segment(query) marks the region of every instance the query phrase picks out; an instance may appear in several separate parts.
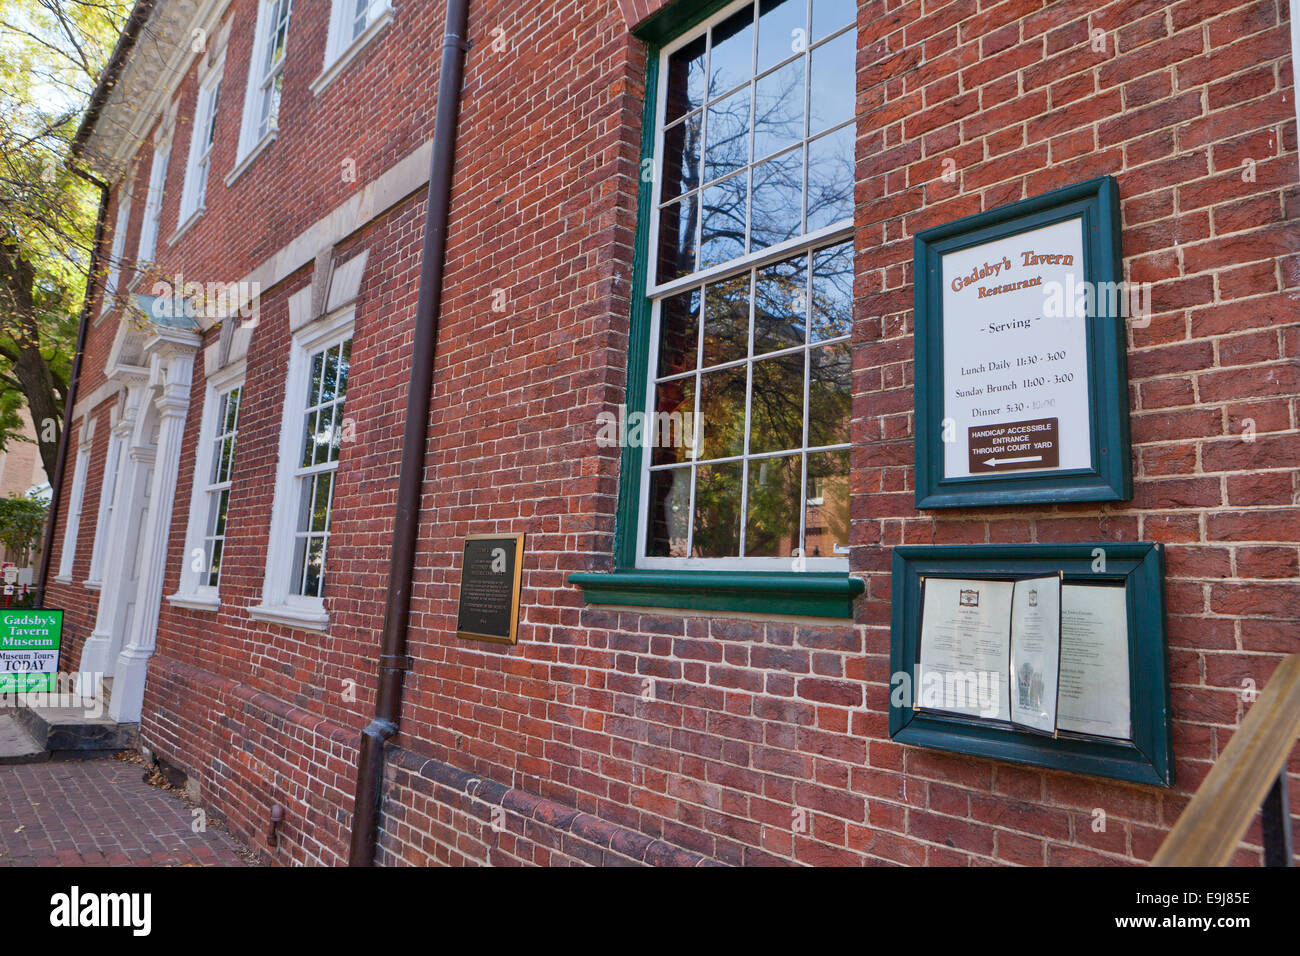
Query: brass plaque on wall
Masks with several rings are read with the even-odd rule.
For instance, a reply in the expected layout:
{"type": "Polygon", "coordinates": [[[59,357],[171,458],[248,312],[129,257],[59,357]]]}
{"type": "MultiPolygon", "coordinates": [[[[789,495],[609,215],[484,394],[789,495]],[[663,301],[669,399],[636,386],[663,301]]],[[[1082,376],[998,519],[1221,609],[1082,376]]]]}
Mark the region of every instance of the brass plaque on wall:
{"type": "Polygon", "coordinates": [[[518,622],[524,534],[515,535],[470,535],[465,538],[458,604],[457,636],[461,638],[515,644],[518,622]]]}

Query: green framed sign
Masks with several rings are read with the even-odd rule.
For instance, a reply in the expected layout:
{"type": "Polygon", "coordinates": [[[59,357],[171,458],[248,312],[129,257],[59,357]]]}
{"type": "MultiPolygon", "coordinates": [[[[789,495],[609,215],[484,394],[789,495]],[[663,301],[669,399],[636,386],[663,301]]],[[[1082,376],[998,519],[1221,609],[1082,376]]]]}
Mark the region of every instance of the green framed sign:
{"type": "Polygon", "coordinates": [[[914,236],[916,507],[937,508],[1076,501],[1127,500],[1131,495],[1125,317],[1129,312],[1128,286],[1122,281],[1119,191],[1113,177],[1100,177],[926,230],[914,236]]]}
{"type": "Polygon", "coordinates": [[[0,693],[7,694],[55,691],[59,664],[64,611],[56,609],[0,609],[0,693]]]}
{"type": "Polygon", "coordinates": [[[900,743],[1160,786],[1174,784],[1164,613],[1162,547],[1153,542],[950,546],[900,546],[893,549],[889,736],[900,743]],[[977,673],[981,661],[997,660],[1001,633],[1010,648],[1023,637],[1026,648],[1042,634],[1017,632],[1017,626],[1034,619],[1035,608],[1024,608],[1020,584],[1030,584],[1028,604],[1038,603],[1056,615],[1055,672],[1049,667],[1047,683],[1027,681],[1025,664],[1009,667],[1006,655],[977,673]],[[1053,720],[1036,729],[1016,719],[1016,705],[1047,701],[1053,720]],[[1033,591],[1059,581],[1059,605],[1054,605],[1033,591]],[[944,668],[944,657],[972,669],[965,674],[944,668]]]}

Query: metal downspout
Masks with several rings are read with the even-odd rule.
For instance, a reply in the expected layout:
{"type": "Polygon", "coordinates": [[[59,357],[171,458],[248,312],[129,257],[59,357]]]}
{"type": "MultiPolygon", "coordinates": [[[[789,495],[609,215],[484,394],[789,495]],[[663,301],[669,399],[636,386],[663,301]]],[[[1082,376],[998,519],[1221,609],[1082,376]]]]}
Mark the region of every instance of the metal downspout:
{"type": "Polygon", "coordinates": [[[398,731],[404,675],[409,666],[406,650],[419,513],[430,411],[435,350],[440,315],[455,146],[465,56],[468,0],[448,0],[438,90],[419,290],[394,527],[374,718],[361,735],[349,860],[349,866],[373,866],[377,849],[385,742],[398,731]]]}

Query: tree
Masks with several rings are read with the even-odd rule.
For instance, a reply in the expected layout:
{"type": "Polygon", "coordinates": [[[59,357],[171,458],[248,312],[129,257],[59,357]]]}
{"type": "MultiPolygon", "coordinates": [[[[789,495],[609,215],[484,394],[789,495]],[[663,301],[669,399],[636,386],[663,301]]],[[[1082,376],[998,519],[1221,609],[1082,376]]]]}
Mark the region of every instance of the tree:
{"type": "MultiPolygon", "coordinates": [[[[63,163],[78,123],[127,13],[126,0],[5,0],[0,16],[0,450],[19,437],[18,408],[25,402],[35,423],[40,454],[47,476],[55,472],[79,314],[84,295],[94,233],[97,191],[63,163]]],[[[98,268],[105,271],[110,264],[99,258],[98,268]]]]}
{"type": "Polygon", "coordinates": [[[26,496],[12,496],[0,499],[0,541],[14,557],[20,558],[39,546],[44,523],[48,510],[47,503],[37,498],[26,496]]]}

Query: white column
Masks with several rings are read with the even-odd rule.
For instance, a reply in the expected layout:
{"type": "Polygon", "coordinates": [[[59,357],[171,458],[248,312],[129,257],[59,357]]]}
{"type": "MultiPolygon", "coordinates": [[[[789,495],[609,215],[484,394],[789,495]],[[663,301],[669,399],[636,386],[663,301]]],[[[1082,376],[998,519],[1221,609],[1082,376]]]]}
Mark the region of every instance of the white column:
{"type": "Polygon", "coordinates": [[[122,382],[126,394],[114,433],[123,446],[119,457],[116,489],[117,503],[108,526],[104,549],[102,583],[97,608],[95,627],[83,647],[78,670],[78,692],[84,696],[98,695],[99,682],[108,671],[116,653],[113,638],[115,630],[114,623],[122,618],[128,598],[121,584],[130,566],[132,527],[143,493],[142,482],[152,462],[151,423],[145,421],[149,416],[140,414],[146,388],[146,377],[142,374],[119,374],[114,377],[122,382]]]}
{"type": "Polygon", "coordinates": [[[117,657],[109,716],[120,724],[140,721],[148,661],[155,648],[174,503],[185,423],[190,402],[193,361],[201,340],[195,333],[161,328],[145,350],[150,359],[151,385],[160,389],[155,404],[158,414],[158,436],[148,515],[138,541],[140,565],[134,612],[125,646],[117,657]]]}

